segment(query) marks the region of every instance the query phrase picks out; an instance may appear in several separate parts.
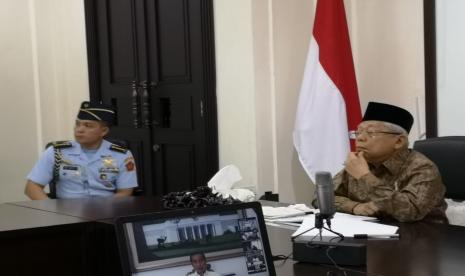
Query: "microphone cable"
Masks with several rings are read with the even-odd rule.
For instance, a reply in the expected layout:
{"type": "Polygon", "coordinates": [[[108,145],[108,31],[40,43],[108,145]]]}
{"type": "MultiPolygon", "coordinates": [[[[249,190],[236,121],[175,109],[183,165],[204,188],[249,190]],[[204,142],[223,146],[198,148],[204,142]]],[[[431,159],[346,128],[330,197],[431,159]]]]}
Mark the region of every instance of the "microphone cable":
{"type": "MultiPolygon", "coordinates": [[[[353,269],[345,267],[338,265],[336,261],[331,257],[330,252],[332,249],[337,248],[337,244],[333,246],[329,246],[326,250],[326,254],[327,258],[331,261],[333,266],[337,269],[337,272],[342,272],[344,276],[347,276],[347,272],[351,272],[369,276],[383,276],[382,274],[374,273],[369,273],[365,271],[353,269]]],[[[332,276],[338,274],[334,274],[334,271],[329,270],[331,271],[327,271],[327,276],[332,276]]],[[[328,265],[320,264],[321,266],[328,267],[328,265]]]]}
{"type": "Polygon", "coordinates": [[[272,256],[273,261],[277,261],[281,260],[282,261],[278,264],[274,266],[278,267],[282,266],[288,261],[286,260],[290,259],[293,253],[292,251],[290,254],[286,256],[287,255],[281,255],[283,254],[277,255],[272,256]]]}

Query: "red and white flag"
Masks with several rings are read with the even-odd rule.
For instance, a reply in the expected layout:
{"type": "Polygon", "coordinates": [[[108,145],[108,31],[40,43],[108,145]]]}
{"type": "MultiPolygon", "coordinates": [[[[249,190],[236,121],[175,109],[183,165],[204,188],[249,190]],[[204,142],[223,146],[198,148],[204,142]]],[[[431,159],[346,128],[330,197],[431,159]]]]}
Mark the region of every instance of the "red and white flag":
{"type": "Polygon", "coordinates": [[[341,170],[350,149],[349,130],[355,130],[361,119],[361,113],[347,24],[343,0],[319,0],[317,4],[312,38],[311,38],[297,110],[293,139],[301,164],[313,182],[316,171],[329,171],[333,176],[341,170]]]}

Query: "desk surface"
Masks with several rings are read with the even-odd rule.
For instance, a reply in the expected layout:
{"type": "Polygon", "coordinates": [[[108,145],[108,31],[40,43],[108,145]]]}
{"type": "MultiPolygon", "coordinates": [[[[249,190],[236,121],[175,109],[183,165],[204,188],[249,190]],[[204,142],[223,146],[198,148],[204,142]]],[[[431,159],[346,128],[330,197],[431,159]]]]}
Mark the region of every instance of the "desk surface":
{"type": "Polygon", "coordinates": [[[43,200],[6,203],[9,205],[19,206],[39,210],[86,219],[91,220],[104,220],[116,218],[116,217],[155,212],[162,210],[160,197],[146,197],[140,196],[142,197],[98,198],[74,199],[59,199],[55,200],[49,199],[43,200]]]}
{"type": "Polygon", "coordinates": [[[40,227],[48,227],[69,224],[81,223],[87,220],[77,217],[57,214],[44,211],[7,204],[0,204],[0,233],[4,232],[39,228],[40,227]]]}
{"type": "MultiPolygon", "coordinates": [[[[354,269],[367,271],[371,275],[392,275],[401,276],[412,275],[416,276],[429,275],[433,276],[450,275],[462,275],[465,268],[464,258],[465,254],[465,227],[424,223],[400,224],[400,240],[367,240],[367,264],[366,268],[351,267],[354,269]]],[[[276,261],[275,266],[278,275],[326,275],[327,271],[337,271],[334,267],[323,265],[305,264],[288,261],[282,266],[280,261],[276,261]]],[[[293,231],[274,227],[267,226],[273,254],[289,255],[292,251],[290,236],[293,231]]],[[[358,273],[348,273],[348,275],[361,275],[358,273]]]]}
{"type": "MultiPolygon", "coordinates": [[[[447,275],[462,275],[465,267],[465,227],[417,222],[400,224],[400,240],[367,240],[367,268],[353,268],[366,271],[371,275],[419,276],[426,275],[436,276],[447,275]]],[[[11,230],[16,227],[38,227],[49,224],[72,223],[91,220],[110,221],[114,217],[161,211],[161,206],[159,198],[149,197],[133,197],[129,198],[121,198],[33,201],[4,204],[0,205],[0,232],[11,230]],[[8,222],[4,221],[5,216],[12,218],[13,212],[18,217],[8,222]]],[[[297,263],[289,260],[282,265],[280,260],[275,262],[277,275],[324,275],[331,270],[336,271],[333,267],[318,265],[297,263]]],[[[290,239],[291,230],[267,226],[273,255],[289,255],[292,250],[290,239]]],[[[358,273],[349,273],[347,275],[361,275],[358,273]]]]}

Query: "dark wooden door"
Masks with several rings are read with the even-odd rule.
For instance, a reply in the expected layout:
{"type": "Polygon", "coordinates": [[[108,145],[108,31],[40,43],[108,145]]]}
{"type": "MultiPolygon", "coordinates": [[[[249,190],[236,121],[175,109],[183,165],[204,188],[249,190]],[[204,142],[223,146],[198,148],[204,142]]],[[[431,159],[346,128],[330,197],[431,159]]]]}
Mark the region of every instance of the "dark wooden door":
{"type": "Polygon", "coordinates": [[[211,0],[86,0],[86,16],[91,99],[114,105],[117,110],[117,124],[111,131],[112,137],[128,141],[131,150],[135,156],[138,167],[139,184],[144,193],[161,195],[172,191],[189,190],[206,183],[218,168],[218,154],[217,139],[212,7],[211,0]]]}

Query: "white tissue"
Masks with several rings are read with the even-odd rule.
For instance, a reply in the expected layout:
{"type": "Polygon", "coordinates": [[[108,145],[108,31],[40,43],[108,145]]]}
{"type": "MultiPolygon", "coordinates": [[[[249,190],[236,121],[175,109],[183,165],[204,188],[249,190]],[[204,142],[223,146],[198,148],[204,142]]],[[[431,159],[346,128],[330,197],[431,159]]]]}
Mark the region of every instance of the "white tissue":
{"type": "Polygon", "coordinates": [[[246,189],[240,188],[233,188],[234,184],[242,179],[239,169],[233,165],[228,165],[219,170],[210,180],[207,185],[212,189],[212,192],[221,194],[224,197],[228,197],[230,196],[234,198],[242,201],[247,202],[255,200],[255,194],[251,191],[246,189]]]}

